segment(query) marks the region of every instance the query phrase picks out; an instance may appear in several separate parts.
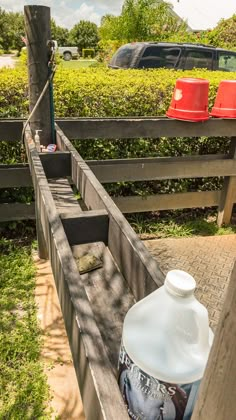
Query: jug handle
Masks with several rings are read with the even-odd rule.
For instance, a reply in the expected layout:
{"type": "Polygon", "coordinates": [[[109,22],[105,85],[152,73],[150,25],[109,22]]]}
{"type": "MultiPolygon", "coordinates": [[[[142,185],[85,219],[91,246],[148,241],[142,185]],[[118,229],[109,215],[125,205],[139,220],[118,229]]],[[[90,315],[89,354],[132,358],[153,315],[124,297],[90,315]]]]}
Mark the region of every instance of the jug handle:
{"type": "Polygon", "coordinates": [[[192,311],[193,309],[194,316],[198,329],[199,338],[199,343],[200,351],[203,353],[209,350],[210,343],[209,342],[209,321],[207,309],[200,303],[197,301],[195,301],[192,306],[192,311]]]}

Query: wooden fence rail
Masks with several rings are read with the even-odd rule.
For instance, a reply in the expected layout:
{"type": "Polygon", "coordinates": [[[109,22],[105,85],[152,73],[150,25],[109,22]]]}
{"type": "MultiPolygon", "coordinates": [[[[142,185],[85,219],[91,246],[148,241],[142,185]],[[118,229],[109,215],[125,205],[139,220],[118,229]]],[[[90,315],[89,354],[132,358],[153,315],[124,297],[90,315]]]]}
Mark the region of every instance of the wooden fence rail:
{"type": "Polygon", "coordinates": [[[34,220],[35,218],[35,204],[33,203],[2,203],[4,204],[0,204],[0,222],[8,222],[26,220],[34,220]]]}
{"type": "MultiPolygon", "coordinates": [[[[179,121],[162,117],[104,118],[79,118],[57,118],[56,122],[70,140],[79,139],[83,140],[100,138],[101,139],[131,139],[143,137],[144,138],[175,137],[198,137],[202,136],[213,137],[231,137],[235,136],[236,130],[236,119],[224,119],[212,118],[204,122],[191,122],[179,121]]],[[[0,119],[0,140],[13,142],[20,139],[23,127],[24,119],[12,119],[0,119]]]]}
{"type": "Polygon", "coordinates": [[[149,158],[131,159],[87,161],[88,164],[97,177],[102,183],[106,183],[128,181],[137,181],[160,180],[187,178],[200,178],[211,177],[234,176],[236,175],[236,168],[235,161],[227,155],[203,155],[199,156],[169,157],[149,158]]]}
{"type": "MultiPolygon", "coordinates": [[[[191,156],[167,158],[165,157],[153,158],[130,159],[86,161],[86,162],[101,183],[146,181],[188,178],[221,177],[228,176],[236,176],[236,167],[234,159],[230,159],[228,155],[204,155],[200,156],[191,156]]],[[[17,165],[3,165],[0,167],[1,181],[1,188],[5,188],[21,186],[28,186],[32,185],[30,173],[28,165],[19,164],[17,165]]],[[[70,155],[66,152],[58,152],[55,154],[48,154],[44,153],[40,154],[41,159],[43,166],[48,178],[56,178],[62,176],[70,176],[70,155]]]]}
{"type": "MultiPolygon", "coordinates": [[[[220,204],[221,191],[203,191],[201,192],[175,193],[169,194],[163,194],[144,196],[113,197],[113,200],[120,210],[124,213],[135,213],[155,211],[161,210],[182,209],[186,208],[209,207],[214,207],[220,204]]],[[[236,200],[236,193],[234,197],[236,200]]]]}

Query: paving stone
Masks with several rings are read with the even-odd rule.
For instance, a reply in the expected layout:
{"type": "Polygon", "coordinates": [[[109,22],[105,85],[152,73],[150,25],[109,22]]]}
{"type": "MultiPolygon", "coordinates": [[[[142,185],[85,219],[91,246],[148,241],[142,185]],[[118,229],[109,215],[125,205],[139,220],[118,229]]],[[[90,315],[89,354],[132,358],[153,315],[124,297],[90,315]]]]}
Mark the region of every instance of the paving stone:
{"type": "Polygon", "coordinates": [[[201,237],[145,240],[144,243],[151,253],[159,263],[160,267],[164,273],[172,269],[180,269],[186,271],[195,278],[197,285],[196,296],[202,304],[206,306],[209,312],[210,324],[214,331],[218,322],[230,276],[234,263],[236,255],[236,235],[226,235],[222,236],[201,237]]]}

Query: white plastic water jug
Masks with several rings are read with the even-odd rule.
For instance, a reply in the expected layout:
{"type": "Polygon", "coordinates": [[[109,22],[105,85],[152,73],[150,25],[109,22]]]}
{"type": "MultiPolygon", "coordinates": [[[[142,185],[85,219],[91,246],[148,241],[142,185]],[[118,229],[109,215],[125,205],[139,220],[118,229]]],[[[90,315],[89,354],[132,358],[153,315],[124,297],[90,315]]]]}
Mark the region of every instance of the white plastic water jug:
{"type": "Polygon", "coordinates": [[[127,313],[124,321],[122,343],[119,358],[119,384],[130,418],[137,420],[187,420],[191,418],[200,382],[204,372],[213,338],[213,334],[209,326],[208,313],[206,309],[194,296],[194,291],[196,287],[196,283],[192,276],[183,271],[177,270],[168,271],[164,285],[134,305],[127,313]]]}

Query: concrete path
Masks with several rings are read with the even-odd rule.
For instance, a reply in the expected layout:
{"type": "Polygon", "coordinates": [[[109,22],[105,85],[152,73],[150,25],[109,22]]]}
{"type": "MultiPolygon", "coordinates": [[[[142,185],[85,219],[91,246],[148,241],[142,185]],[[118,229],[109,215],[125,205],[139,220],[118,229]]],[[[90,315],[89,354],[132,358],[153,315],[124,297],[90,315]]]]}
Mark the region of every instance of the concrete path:
{"type": "Polygon", "coordinates": [[[35,253],[34,258],[37,270],[35,297],[38,310],[38,317],[43,333],[43,343],[42,357],[49,386],[51,391],[52,399],[50,402],[53,413],[51,419],[70,420],[85,420],[81,398],[70,351],[69,345],[55,285],[49,261],[40,260],[35,253]]]}
{"type": "Polygon", "coordinates": [[[181,269],[190,273],[195,279],[197,283],[196,297],[206,306],[209,312],[210,324],[214,331],[218,321],[223,303],[226,290],[235,259],[236,255],[236,235],[227,235],[223,236],[201,237],[186,238],[150,240],[144,241],[144,243],[159,264],[164,273],[172,269],[181,269]]]}
{"type": "Polygon", "coordinates": [[[14,56],[13,56],[9,54],[10,55],[6,55],[0,56],[0,68],[4,68],[5,67],[9,68],[13,68],[15,67],[15,63],[14,56]]]}

